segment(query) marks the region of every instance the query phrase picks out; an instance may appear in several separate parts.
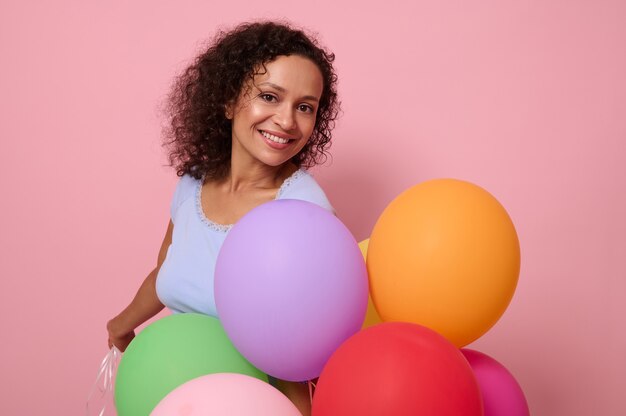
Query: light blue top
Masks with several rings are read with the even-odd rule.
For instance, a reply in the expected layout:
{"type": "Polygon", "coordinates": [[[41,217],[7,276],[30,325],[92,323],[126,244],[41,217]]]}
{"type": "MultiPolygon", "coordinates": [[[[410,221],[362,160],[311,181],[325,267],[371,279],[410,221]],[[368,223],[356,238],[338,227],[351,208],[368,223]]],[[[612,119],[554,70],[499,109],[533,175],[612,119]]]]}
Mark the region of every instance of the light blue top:
{"type": "MultiPolygon", "coordinates": [[[[232,225],[223,225],[212,222],[204,215],[201,204],[202,181],[185,174],[180,180],[176,187],[171,205],[171,218],[174,225],[171,245],[169,246],[166,257],[159,271],[156,284],[157,294],[161,302],[175,313],[192,312],[200,313],[217,317],[214,295],[214,271],[219,251],[232,225]]],[[[298,170],[284,181],[276,195],[276,199],[297,199],[314,203],[334,213],[333,209],[321,187],[307,171],[298,170]]]]}

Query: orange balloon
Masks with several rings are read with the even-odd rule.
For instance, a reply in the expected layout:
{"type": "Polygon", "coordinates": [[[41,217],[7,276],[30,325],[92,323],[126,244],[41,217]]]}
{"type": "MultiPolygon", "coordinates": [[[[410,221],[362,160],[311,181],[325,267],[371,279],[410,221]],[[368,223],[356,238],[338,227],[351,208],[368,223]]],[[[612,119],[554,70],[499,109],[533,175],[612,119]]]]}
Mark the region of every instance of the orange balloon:
{"type": "MultiPolygon", "coordinates": [[[[367,310],[364,322],[362,326],[362,329],[375,325],[382,322],[377,312],[373,303],[370,295],[368,298],[368,303],[367,310]]],[[[363,256],[366,261],[367,258],[367,254],[369,242],[369,239],[367,239],[362,241],[358,244],[363,256]]]]}
{"type": "Polygon", "coordinates": [[[501,204],[485,190],[468,182],[451,179],[437,179],[418,184],[399,195],[384,211],[378,220],[371,235],[367,256],[367,265],[370,282],[370,294],[382,321],[406,321],[426,326],[440,333],[457,346],[462,347],[477,339],[491,328],[503,314],[513,296],[518,281],[520,266],[520,250],[518,237],[511,219],[501,204]]]}

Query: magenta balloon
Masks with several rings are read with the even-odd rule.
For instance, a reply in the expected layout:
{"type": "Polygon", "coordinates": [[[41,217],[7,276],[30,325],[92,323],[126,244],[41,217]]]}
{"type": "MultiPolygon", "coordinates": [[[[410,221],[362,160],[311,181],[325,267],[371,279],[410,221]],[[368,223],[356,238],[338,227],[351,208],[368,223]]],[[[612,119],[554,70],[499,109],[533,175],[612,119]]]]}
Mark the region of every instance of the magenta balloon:
{"type": "Polygon", "coordinates": [[[242,218],[230,231],[219,253],[215,273],[215,297],[218,314],[229,337],[242,355],[264,372],[283,380],[302,381],[317,377],[330,356],[341,343],[359,330],[365,317],[368,297],[368,283],[365,263],[357,243],[348,229],[331,213],[314,204],[298,200],[275,200],[255,208],[242,218]]]}
{"type": "Polygon", "coordinates": [[[469,349],[462,349],[461,351],[468,361],[476,377],[483,399],[485,416],[530,416],[529,408],[523,392],[521,388],[513,376],[504,366],[494,359],[483,353],[469,349]]]}

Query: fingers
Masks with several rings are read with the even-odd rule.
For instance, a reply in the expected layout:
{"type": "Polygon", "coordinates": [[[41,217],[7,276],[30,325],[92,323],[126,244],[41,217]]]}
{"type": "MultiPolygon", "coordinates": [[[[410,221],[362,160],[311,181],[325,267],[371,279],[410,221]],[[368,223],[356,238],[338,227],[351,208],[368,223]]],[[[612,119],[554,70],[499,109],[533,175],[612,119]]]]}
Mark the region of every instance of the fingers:
{"type": "Polygon", "coordinates": [[[109,350],[114,346],[118,348],[123,353],[134,338],[135,336],[134,330],[124,336],[120,337],[115,337],[109,334],[108,343],[109,350]]]}

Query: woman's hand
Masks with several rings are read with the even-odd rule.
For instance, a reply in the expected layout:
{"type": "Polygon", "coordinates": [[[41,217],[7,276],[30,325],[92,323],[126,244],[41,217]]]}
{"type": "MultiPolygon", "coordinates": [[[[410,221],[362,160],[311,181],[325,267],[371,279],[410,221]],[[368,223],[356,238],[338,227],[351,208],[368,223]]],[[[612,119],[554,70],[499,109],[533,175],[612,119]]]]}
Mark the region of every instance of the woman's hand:
{"type": "Polygon", "coordinates": [[[120,331],[118,322],[117,317],[107,322],[108,340],[108,345],[111,349],[114,345],[123,353],[135,336],[134,330],[129,331],[120,331]]]}

